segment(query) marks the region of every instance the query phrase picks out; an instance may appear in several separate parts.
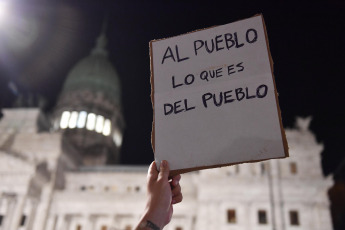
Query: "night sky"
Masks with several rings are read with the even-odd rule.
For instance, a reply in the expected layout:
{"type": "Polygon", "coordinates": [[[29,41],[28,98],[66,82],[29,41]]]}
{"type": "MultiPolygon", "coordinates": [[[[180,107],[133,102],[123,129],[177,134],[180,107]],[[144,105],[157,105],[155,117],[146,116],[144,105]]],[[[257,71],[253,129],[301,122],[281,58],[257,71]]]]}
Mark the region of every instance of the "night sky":
{"type": "MultiPolygon", "coordinates": [[[[153,154],[150,141],[152,119],[149,47],[149,40],[169,37],[212,26],[225,24],[262,13],[266,24],[271,53],[274,63],[274,71],[284,127],[293,127],[296,116],[314,116],[310,128],[316,133],[318,141],[324,143],[325,149],[321,156],[325,175],[334,171],[345,156],[344,138],[345,122],[345,98],[343,94],[345,71],[345,1],[336,0],[314,3],[299,1],[250,2],[244,1],[227,1],[227,3],[215,1],[122,1],[13,1],[9,25],[22,18],[36,21],[38,29],[30,45],[20,50],[14,50],[9,43],[13,41],[5,36],[8,31],[3,21],[0,30],[0,107],[11,107],[18,94],[24,95],[35,94],[46,98],[44,109],[48,114],[53,108],[66,76],[71,67],[79,60],[89,54],[100,31],[104,16],[108,13],[108,43],[109,57],[119,74],[122,84],[122,98],[126,127],[122,151],[122,163],[127,164],[148,164],[153,160],[153,154]]],[[[29,35],[31,31],[24,31],[24,37],[29,35]]]]}

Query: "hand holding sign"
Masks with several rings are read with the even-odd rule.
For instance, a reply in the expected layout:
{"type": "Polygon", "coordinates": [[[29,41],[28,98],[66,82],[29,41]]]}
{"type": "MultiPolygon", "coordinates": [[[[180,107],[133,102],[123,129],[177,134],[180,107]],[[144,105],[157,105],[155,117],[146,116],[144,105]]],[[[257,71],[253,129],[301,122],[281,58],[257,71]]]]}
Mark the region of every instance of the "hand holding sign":
{"type": "Polygon", "coordinates": [[[174,37],[150,42],[151,62],[152,99],[154,107],[154,123],[152,139],[156,162],[167,159],[174,174],[206,168],[285,157],[288,155],[286,138],[283,130],[272,71],[272,63],[267,44],[267,38],[262,16],[259,15],[248,19],[225,25],[197,31],[174,37]]]}

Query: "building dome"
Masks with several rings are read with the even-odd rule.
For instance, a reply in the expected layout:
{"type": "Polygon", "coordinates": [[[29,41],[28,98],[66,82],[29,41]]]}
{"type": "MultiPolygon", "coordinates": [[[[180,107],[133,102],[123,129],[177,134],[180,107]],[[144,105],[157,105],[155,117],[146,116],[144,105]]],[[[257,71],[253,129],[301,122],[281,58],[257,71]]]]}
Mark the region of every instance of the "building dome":
{"type": "Polygon", "coordinates": [[[71,70],[67,76],[66,80],[56,106],[54,114],[55,119],[54,124],[54,128],[63,132],[63,145],[64,151],[74,156],[77,161],[84,165],[102,165],[108,163],[119,163],[119,157],[124,125],[121,102],[121,89],[119,77],[115,69],[108,58],[108,53],[105,48],[106,44],[105,28],[96,41],[96,45],[88,56],[79,61],[71,70]]]}
{"type": "Polygon", "coordinates": [[[82,89],[89,89],[93,91],[101,91],[111,100],[115,103],[120,104],[121,96],[121,90],[119,77],[115,69],[108,59],[108,53],[105,49],[106,43],[106,38],[103,32],[97,39],[96,47],[92,51],[90,55],[84,58],[77,63],[72,69],[69,73],[65,82],[63,89],[62,94],[82,89]]]}

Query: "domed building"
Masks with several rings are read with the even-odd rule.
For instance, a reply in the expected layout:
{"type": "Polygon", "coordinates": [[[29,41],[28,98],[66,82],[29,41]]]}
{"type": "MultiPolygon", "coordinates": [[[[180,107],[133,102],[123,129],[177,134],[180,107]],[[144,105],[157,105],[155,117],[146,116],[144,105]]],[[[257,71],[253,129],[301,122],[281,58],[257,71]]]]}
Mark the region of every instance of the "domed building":
{"type": "MultiPolygon", "coordinates": [[[[73,167],[67,154],[60,150],[62,133],[38,133],[36,124],[39,109],[4,109],[4,117],[0,123],[0,205],[0,230],[17,230],[133,230],[145,207],[145,194],[147,166],[131,166],[115,165],[111,166],[73,167]]],[[[174,207],[174,215],[166,230],[190,230],[227,229],[248,230],[252,229],[301,230],[332,230],[327,191],[332,184],[332,179],[323,177],[320,165],[320,154],[324,145],[317,143],[314,134],[308,129],[310,119],[299,119],[294,129],[285,129],[290,149],[290,158],[274,160],[199,171],[184,174],[181,183],[184,198],[183,202],[174,207]]]]}
{"type": "MultiPolygon", "coordinates": [[[[69,73],[53,113],[53,125],[56,132],[38,132],[37,121],[40,113],[39,109],[4,109],[4,117],[0,122],[0,230],[133,230],[145,207],[146,180],[147,166],[132,166],[118,165],[124,125],[121,106],[121,90],[119,78],[116,71],[107,58],[105,29],[103,29],[91,54],[78,62],[69,73]]],[[[298,119],[295,128],[286,130],[290,151],[290,158],[279,159],[200,171],[184,174],[180,184],[183,190],[184,201],[174,207],[174,215],[166,230],[194,230],[225,229],[248,230],[252,229],[299,230],[332,230],[327,190],[332,184],[331,178],[323,178],[319,157],[324,145],[317,142],[315,136],[309,129],[310,119],[298,119]]]]}
{"type": "Polygon", "coordinates": [[[119,77],[115,69],[109,61],[106,46],[107,40],[105,34],[105,26],[103,26],[102,33],[98,38],[95,46],[89,55],[78,62],[71,70],[68,75],[56,106],[54,114],[54,129],[62,131],[62,145],[65,152],[71,155],[79,165],[103,165],[107,163],[115,164],[119,162],[120,151],[124,126],[124,122],[121,105],[121,89],[119,77]]]}

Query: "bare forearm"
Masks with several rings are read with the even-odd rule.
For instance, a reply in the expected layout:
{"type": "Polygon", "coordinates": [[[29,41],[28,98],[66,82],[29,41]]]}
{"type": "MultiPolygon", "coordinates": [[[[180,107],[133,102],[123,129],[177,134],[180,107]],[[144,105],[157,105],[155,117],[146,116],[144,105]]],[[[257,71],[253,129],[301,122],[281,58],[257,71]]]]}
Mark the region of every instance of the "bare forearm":
{"type": "Polygon", "coordinates": [[[135,230],[161,230],[170,222],[173,212],[173,205],[182,201],[182,197],[181,188],[179,182],[182,176],[178,175],[173,177],[169,181],[169,172],[170,170],[167,161],[162,161],[160,167],[160,171],[157,170],[155,162],[150,165],[147,178],[148,179],[147,186],[147,201],[146,208],[143,215],[140,220],[140,221],[135,230]]]}

